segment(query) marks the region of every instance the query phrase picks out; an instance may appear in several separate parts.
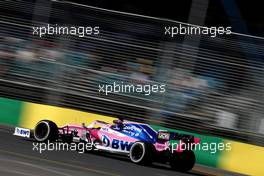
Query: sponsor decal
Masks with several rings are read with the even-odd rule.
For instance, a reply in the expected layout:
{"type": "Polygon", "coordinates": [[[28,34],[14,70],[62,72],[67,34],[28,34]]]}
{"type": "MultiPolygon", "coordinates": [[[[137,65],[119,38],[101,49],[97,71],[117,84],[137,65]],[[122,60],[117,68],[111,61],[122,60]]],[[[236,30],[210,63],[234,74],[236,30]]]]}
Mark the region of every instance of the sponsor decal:
{"type": "Polygon", "coordinates": [[[112,148],[117,149],[129,151],[133,143],[134,142],[129,142],[116,139],[113,139],[112,144],[112,148]]]}
{"type": "Polygon", "coordinates": [[[24,137],[30,138],[30,130],[28,129],[17,127],[15,129],[14,135],[24,137]]]}
{"type": "Polygon", "coordinates": [[[102,127],[101,130],[104,131],[108,132],[108,128],[104,127],[102,127]]]}
{"type": "Polygon", "coordinates": [[[138,133],[141,133],[142,131],[143,130],[133,125],[126,125],[124,128],[124,130],[134,131],[138,133]]]}
{"type": "Polygon", "coordinates": [[[158,135],[158,139],[169,140],[170,138],[170,133],[168,132],[159,131],[158,135]]]}
{"type": "Polygon", "coordinates": [[[134,131],[129,131],[124,129],[122,132],[126,134],[131,136],[132,137],[137,137],[141,134],[140,133],[132,132],[134,131]]]}
{"type": "Polygon", "coordinates": [[[103,144],[105,147],[109,147],[110,143],[110,141],[108,137],[104,135],[102,135],[101,140],[103,144]]]}
{"type": "Polygon", "coordinates": [[[121,140],[115,139],[111,140],[113,141],[111,143],[109,137],[105,136],[107,135],[103,135],[101,138],[102,142],[105,147],[110,147],[114,149],[124,150],[129,151],[133,143],[134,142],[129,142],[121,140]]]}

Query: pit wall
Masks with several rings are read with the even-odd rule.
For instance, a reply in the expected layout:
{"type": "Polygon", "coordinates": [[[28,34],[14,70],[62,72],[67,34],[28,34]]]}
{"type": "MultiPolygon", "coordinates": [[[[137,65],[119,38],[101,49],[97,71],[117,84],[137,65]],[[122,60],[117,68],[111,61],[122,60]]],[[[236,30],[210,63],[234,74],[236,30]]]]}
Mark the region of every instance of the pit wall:
{"type": "MultiPolygon", "coordinates": [[[[206,143],[209,145],[213,143],[226,145],[230,142],[231,150],[221,150],[216,151],[208,150],[194,150],[197,158],[197,163],[208,166],[248,175],[263,176],[264,174],[264,147],[257,146],[215,137],[191,133],[186,132],[162,127],[154,125],[151,126],[156,130],[160,129],[164,129],[171,130],[177,132],[183,132],[187,134],[192,134],[202,139],[201,143],[206,143]]],[[[54,121],[59,127],[66,124],[80,124],[84,122],[88,124],[95,120],[102,120],[110,123],[116,118],[76,110],[57,107],[33,103],[25,102],[4,98],[0,98],[0,124],[16,126],[33,129],[36,123],[40,120],[45,119],[54,121]]]]}

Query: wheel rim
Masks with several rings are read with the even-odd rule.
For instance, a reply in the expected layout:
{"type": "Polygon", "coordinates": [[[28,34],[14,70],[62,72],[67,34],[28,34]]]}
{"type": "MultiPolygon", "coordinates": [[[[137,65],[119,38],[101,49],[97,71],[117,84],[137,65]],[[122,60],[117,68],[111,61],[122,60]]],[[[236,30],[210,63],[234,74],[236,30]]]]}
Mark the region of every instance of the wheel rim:
{"type": "Polygon", "coordinates": [[[145,148],[143,143],[136,143],[136,144],[132,146],[131,150],[130,157],[133,162],[137,162],[136,163],[141,161],[145,153],[145,148]]]}

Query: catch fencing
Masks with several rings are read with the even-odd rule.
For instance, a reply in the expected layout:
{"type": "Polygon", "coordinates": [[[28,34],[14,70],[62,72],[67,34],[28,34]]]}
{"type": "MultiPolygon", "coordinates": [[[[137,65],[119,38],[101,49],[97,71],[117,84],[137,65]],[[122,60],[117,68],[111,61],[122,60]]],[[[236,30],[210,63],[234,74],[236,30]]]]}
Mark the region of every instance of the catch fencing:
{"type": "Polygon", "coordinates": [[[263,111],[264,94],[263,90],[264,80],[263,74],[264,42],[263,38],[233,33],[229,35],[218,35],[214,37],[207,35],[177,35],[173,37],[165,34],[165,27],[172,26],[177,27],[190,25],[171,20],[161,19],[113,11],[66,2],[51,2],[37,1],[33,3],[26,1],[0,1],[1,56],[0,87],[0,97],[5,97],[81,110],[139,121],[144,121],[169,127],[190,131],[227,137],[251,143],[263,145],[264,124],[263,111]],[[84,26],[99,27],[100,35],[86,35],[81,37],[72,35],[45,35],[41,37],[33,34],[33,27],[47,26],[47,24],[66,26],[84,26]],[[106,95],[105,92],[100,91],[100,85],[149,85],[140,92],[112,92],[106,95]],[[165,91],[153,91],[153,86],[160,88],[161,85],[165,85],[165,91]]]}

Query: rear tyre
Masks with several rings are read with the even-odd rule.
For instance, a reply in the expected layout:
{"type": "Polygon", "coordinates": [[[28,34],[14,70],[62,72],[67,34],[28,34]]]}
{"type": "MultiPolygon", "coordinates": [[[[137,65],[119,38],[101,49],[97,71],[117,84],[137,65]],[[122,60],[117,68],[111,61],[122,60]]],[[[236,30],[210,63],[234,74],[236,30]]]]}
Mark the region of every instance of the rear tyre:
{"type": "Polygon", "coordinates": [[[194,167],[195,163],[196,160],[195,155],[193,151],[186,150],[181,153],[179,153],[173,156],[170,162],[170,165],[173,170],[175,170],[183,172],[187,172],[191,170],[194,167]]]}
{"type": "Polygon", "coordinates": [[[132,162],[137,164],[148,165],[152,163],[153,159],[152,157],[154,153],[154,147],[153,145],[149,143],[139,142],[135,142],[131,147],[129,155],[130,159],[132,162]]]}
{"type": "Polygon", "coordinates": [[[53,142],[57,140],[58,138],[58,129],[57,125],[53,122],[48,120],[43,120],[38,122],[34,129],[34,138],[39,142],[46,142],[48,141],[53,142]]]}

